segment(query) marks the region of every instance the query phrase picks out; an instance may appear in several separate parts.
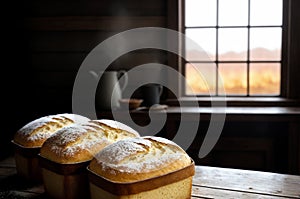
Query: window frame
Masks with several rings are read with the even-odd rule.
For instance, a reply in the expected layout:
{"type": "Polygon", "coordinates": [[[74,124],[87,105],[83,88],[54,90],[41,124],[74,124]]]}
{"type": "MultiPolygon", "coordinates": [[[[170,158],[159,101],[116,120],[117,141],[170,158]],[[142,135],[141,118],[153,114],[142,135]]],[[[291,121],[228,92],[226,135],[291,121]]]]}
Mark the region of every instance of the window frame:
{"type": "MultiPolygon", "coordinates": [[[[300,31],[297,25],[300,21],[300,13],[297,12],[297,7],[300,8],[300,3],[295,0],[283,0],[283,12],[282,35],[281,76],[280,95],[272,97],[261,96],[249,96],[227,97],[226,99],[230,104],[235,105],[235,104],[243,106],[244,105],[250,106],[259,104],[261,106],[270,104],[273,106],[278,103],[281,106],[287,105],[288,106],[298,106],[300,97],[300,88],[294,85],[300,85],[300,67],[297,68],[297,64],[300,64],[296,54],[300,52],[300,40],[296,36],[300,31]]],[[[183,33],[184,27],[184,5],[183,0],[167,0],[167,28],[175,30],[183,33]]],[[[183,83],[178,81],[178,91],[177,95],[182,97],[179,99],[175,99],[175,97],[172,93],[168,91],[166,101],[171,103],[178,104],[174,101],[197,101],[204,104],[209,104],[208,101],[214,100],[218,101],[219,96],[213,97],[186,97],[183,92],[183,83]]],[[[168,53],[168,65],[172,67],[184,75],[182,64],[184,64],[184,59],[171,53],[168,53]]],[[[183,42],[178,39],[177,47],[179,52],[183,46],[183,42]]],[[[169,77],[169,79],[173,79],[175,77],[169,77]]],[[[168,45],[174,45],[174,42],[168,45]]]]}

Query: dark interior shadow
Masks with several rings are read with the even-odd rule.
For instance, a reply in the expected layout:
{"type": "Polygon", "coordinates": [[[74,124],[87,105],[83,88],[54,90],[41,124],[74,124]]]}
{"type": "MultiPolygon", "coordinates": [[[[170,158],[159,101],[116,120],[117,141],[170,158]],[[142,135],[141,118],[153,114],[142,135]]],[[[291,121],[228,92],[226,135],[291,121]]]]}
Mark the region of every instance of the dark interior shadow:
{"type": "Polygon", "coordinates": [[[13,174],[13,175],[2,177],[4,178],[0,178],[0,189],[1,191],[14,190],[23,190],[36,186],[40,185],[40,183],[32,182],[27,180],[23,178],[22,178],[16,174],[13,174]]]}
{"type": "Polygon", "coordinates": [[[0,177],[0,199],[24,199],[28,198],[41,199],[48,199],[48,198],[45,193],[38,195],[34,193],[30,193],[30,191],[25,191],[33,187],[42,185],[40,184],[42,183],[32,182],[31,182],[23,178],[22,178],[16,174],[12,175],[3,177],[0,177]],[[30,197],[22,196],[20,193],[22,192],[29,193],[24,195],[30,195],[30,197]]]}

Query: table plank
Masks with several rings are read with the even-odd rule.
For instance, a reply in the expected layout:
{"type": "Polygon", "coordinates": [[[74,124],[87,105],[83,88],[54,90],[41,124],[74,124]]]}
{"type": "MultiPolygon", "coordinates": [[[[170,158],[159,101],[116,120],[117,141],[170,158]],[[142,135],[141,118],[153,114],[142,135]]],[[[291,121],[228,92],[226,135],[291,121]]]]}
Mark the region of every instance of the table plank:
{"type": "Polygon", "coordinates": [[[3,167],[14,167],[15,168],[16,167],[15,162],[15,160],[13,156],[11,157],[9,157],[5,159],[0,161],[0,168],[3,167]]]}
{"type": "Polygon", "coordinates": [[[196,166],[196,174],[193,180],[193,185],[197,187],[204,187],[225,190],[248,193],[252,193],[266,195],[270,195],[279,197],[300,198],[300,176],[279,174],[266,172],[252,171],[236,169],[219,168],[200,166],[196,166]]]}
{"type": "Polygon", "coordinates": [[[16,174],[16,169],[11,167],[1,167],[0,170],[0,177],[11,175],[16,174]]]}
{"type": "MultiPolygon", "coordinates": [[[[196,166],[196,172],[193,180],[192,195],[191,199],[198,199],[239,198],[243,199],[253,198],[270,199],[289,198],[291,199],[296,198],[300,198],[300,176],[279,174],[266,172],[253,171],[234,169],[210,167],[204,166],[196,166]]],[[[16,174],[16,170],[13,157],[0,162],[0,198],[30,198],[41,199],[45,198],[43,185],[31,184],[21,180],[16,174]]]]}
{"type": "Polygon", "coordinates": [[[242,192],[232,191],[230,190],[216,189],[208,187],[201,187],[193,186],[192,193],[192,199],[206,198],[207,199],[217,199],[232,198],[247,199],[251,198],[270,199],[279,199],[290,198],[288,197],[282,197],[270,195],[265,195],[253,193],[242,192]]]}

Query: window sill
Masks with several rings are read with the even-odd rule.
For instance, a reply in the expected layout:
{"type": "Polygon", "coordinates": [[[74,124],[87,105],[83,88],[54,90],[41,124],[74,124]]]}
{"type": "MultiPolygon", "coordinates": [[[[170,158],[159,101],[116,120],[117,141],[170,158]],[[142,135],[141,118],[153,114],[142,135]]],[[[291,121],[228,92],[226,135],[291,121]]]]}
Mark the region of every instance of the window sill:
{"type": "Polygon", "coordinates": [[[167,99],[164,103],[171,106],[179,106],[179,102],[184,106],[194,106],[196,101],[197,103],[198,101],[199,106],[205,106],[203,107],[211,106],[211,102],[215,102],[217,106],[219,101],[221,106],[225,104],[220,102],[224,102],[224,98],[226,101],[226,106],[233,107],[287,107],[299,107],[300,105],[300,100],[283,98],[284,97],[225,97],[227,98],[221,97],[182,97],[177,100],[178,99],[167,99]]]}

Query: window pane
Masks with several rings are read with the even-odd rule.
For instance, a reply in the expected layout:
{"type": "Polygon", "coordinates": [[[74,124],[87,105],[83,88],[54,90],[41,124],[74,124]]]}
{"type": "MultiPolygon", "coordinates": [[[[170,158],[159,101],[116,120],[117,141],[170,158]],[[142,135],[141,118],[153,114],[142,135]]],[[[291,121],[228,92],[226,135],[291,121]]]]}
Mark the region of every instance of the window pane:
{"type": "Polygon", "coordinates": [[[283,5],[283,0],[251,0],[250,7],[250,25],[254,26],[263,25],[282,25],[282,16],[283,10],[282,3],[283,5]]]}
{"type": "Polygon", "coordinates": [[[186,89],[186,94],[187,94],[210,95],[210,91],[212,96],[216,94],[216,68],[215,64],[211,63],[204,63],[198,64],[192,63],[194,64],[186,64],[186,68],[185,66],[186,72],[186,84],[187,82],[186,89]]]}
{"type": "Polygon", "coordinates": [[[250,60],[256,60],[254,61],[261,60],[270,60],[277,61],[281,60],[281,37],[282,29],[280,28],[251,28],[250,31],[250,60]]]}
{"type": "Polygon", "coordinates": [[[209,89],[212,95],[247,96],[270,95],[275,96],[280,95],[281,75],[282,32],[283,0],[185,0],[185,27],[186,36],[196,42],[203,50],[202,52],[196,51],[197,48],[191,43],[186,42],[185,47],[186,59],[194,65],[186,64],[185,71],[187,82],[191,87],[186,86],[186,94],[192,94],[193,89],[197,95],[209,95],[209,89]],[[218,63],[219,72],[216,68],[213,62],[210,67],[205,63],[193,63],[198,61],[202,62],[209,61],[213,61],[218,63]]]}
{"type": "Polygon", "coordinates": [[[186,36],[191,39],[195,42],[201,47],[205,54],[200,57],[196,55],[195,50],[195,48],[187,42],[186,45],[186,52],[187,60],[194,60],[204,61],[215,60],[216,48],[216,29],[214,28],[201,28],[199,29],[186,29],[186,36]]]}
{"type": "Polygon", "coordinates": [[[248,0],[219,0],[219,25],[222,26],[244,26],[248,25],[248,0]]]}
{"type": "Polygon", "coordinates": [[[219,31],[219,44],[218,48],[219,54],[219,60],[226,61],[246,60],[247,58],[247,29],[245,28],[220,28],[219,31]]]}
{"type": "Polygon", "coordinates": [[[185,24],[187,27],[196,26],[216,26],[216,0],[186,0],[185,9],[185,24]]]}
{"type": "Polygon", "coordinates": [[[278,63],[253,63],[251,64],[250,65],[250,95],[279,95],[280,93],[280,64],[278,63]]]}
{"type": "MultiPolygon", "coordinates": [[[[247,93],[247,65],[242,63],[233,63],[227,64],[229,63],[225,63],[223,64],[219,64],[219,73],[220,77],[222,80],[222,82],[218,81],[218,87],[221,88],[223,82],[223,89],[224,87],[226,93],[219,92],[220,95],[225,95],[223,94],[230,95],[246,95],[247,93]]],[[[221,89],[218,90],[221,91],[221,89]]]]}

